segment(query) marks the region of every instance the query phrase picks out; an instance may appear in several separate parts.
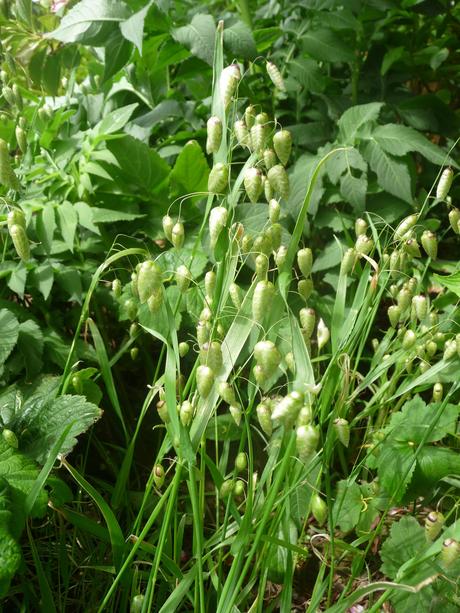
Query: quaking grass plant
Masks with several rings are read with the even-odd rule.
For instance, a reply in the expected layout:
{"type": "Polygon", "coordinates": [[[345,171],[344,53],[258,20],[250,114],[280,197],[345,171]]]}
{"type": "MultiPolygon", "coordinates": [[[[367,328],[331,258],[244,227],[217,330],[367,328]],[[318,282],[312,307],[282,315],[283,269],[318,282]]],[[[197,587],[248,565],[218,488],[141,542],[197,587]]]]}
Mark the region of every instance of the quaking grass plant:
{"type": "MultiPolygon", "coordinates": [[[[166,432],[131,529],[131,542],[98,609],[125,607],[126,579],[135,561],[148,563],[132,583],[131,611],[251,611],[273,610],[342,611],[365,598],[369,611],[377,611],[389,598],[398,612],[435,598],[449,611],[459,604],[455,577],[458,572],[460,524],[456,519],[459,458],[449,447],[454,441],[458,411],[458,382],[443,386],[460,355],[455,303],[436,300],[429,264],[437,258],[438,238],[428,213],[436,207],[447,206],[451,229],[437,230],[441,240],[446,232],[459,233],[459,213],[447,199],[453,170],[443,170],[434,198],[429,194],[422,205],[393,229],[375,215],[356,220],[355,233],[344,251],[332,309],[325,308],[314,284],[314,254],[302,238],[312,193],[323,164],[346,147],[330,151],[315,168],[294,227],[290,229],[283,211],[289,191],[290,134],[274,118],[238,98],[241,70],[236,64],[223,68],[221,25],[216,42],[212,113],[207,125],[207,152],[214,157],[202,223],[197,236],[188,236],[180,215],[163,217],[164,236],[173,247],[139,264],[124,289],[116,278],[112,288],[136,335],[142,329],[163,343],[156,370],[113,492],[112,507],[117,508],[127,486],[137,439],[148,410],[154,402],[166,432]],[[176,328],[176,314],[184,300],[196,325],[193,335],[176,328]],[[204,250],[208,263],[201,273],[193,273],[204,250]],[[257,213],[257,223],[245,224],[251,206],[257,213]],[[153,490],[160,496],[152,511],[147,508],[153,490]],[[382,565],[374,553],[380,549],[382,565]]],[[[270,61],[266,69],[278,93],[283,91],[282,75],[270,61]]]]}

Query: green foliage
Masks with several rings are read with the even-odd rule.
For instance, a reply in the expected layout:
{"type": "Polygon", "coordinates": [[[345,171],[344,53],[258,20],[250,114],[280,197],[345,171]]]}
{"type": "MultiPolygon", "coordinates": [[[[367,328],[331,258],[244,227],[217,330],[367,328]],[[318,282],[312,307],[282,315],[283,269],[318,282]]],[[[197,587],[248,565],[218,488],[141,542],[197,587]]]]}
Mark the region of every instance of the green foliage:
{"type": "Polygon", "coordinates": [[[180,611],[285,610],[347,610],[356,602],[375,612],[389,600],[396,611],[458,610],[458,559],[448,569],[442,562],[443,541],[460,538],[456,515],[460,470],[458,442],[460,328],[458,267],[457,178],[441,198],[435,187],[445,166],[458,173],[458,64],[455,50],[460,12],[451,2],[313,2],[201,3],[136,0],[52,2],[1,2],[0,192],[0,429],[0,594],[7,608],[92,609],[180,611]],[[422,525],[431,510],[442,511],[446,519],[438,539],[428,543],[422,525]],[[207,121],[212,116],[223,128],[217,146],[207,147],[207,121]],[[337,436],[336,423],[347,423],[347,443],[337,436]],[[252,136],[241,141],[234,128],[236,122],[252,136]],[[155,283],[146,283],[144,270],[156,269],[155,283]],[[411,214],[406,235],[399,223],[411,214]],[[287,136],[283,152],[276,135],[287,136]],[[266,360],[261,348],[274,348],[266,360]]]}

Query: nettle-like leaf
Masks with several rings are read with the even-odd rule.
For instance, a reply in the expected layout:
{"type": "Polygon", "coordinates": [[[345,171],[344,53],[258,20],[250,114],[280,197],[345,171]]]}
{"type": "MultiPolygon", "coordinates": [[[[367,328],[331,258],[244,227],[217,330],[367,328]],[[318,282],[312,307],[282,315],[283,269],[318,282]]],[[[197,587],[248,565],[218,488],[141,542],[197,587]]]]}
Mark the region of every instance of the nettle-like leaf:
{"type": "Polygon", "coordinates": [[[191,140],[185,144],[175,163],[170,175],[170,197],[174,198],[178,196],[195,192],[203,192],[207,191],[207,184],[209,172],[209,167],[204,154],[200,146],[197,141],[191,140]]]}
{"type": "MultiPolygon", "coordinates": [[[[26,517],[25,512],[26,499],[32,488],[39,474],[39,468],[33,461],[9,445],[4,439],[0,436],[0,598],[6,596],[11,580],[19,567],[21,559],[21,551],[17,541],[23,529],[26,517]]],[[[46,491],[41,490],[32,509],[32,515],[36,517],[42,517],[46,511],[47,499],[46,491]]]]}
{"type": "Polygon", "coordinates": [[[423,527],[421,527],[415,518],[410,516],[406,516],[392,526],[389,536],[381,548],[380,555],[382,562],[381,571],[386,575],[392,579],[396,579],[401,566],[425,549],[427,545],[423,527]]]}
{"type": "Polygon", "coordinates": [[[436,280],[439,283],[450,291],[454,293],[460,298],[460,271],[459,271],[449,275],[442,275],[434,274],[433,276],[436,280]]]}
{"type": "MultiPolygon", "coordinates": [[[[433,549],[426,540],[423,528],[414,517],[406,516],[391,527],[390,535],[384,543],[380,551],[382,562],[381,571],[391,579],[410,585],[419,585],[419,590],[414,593],[409,593],[395,590],[391,595],[390,599],[396,613],[405,613],[409,611],[436,611],[441,610],[446,613],[455,613],[459,608],[454,604],[455,592],[455,581],[438,579],[435,583],[428,581],[426,586],[421,583],[434,576],[439,572],[440,568],[432,558],[425,558],[428,549],[433,549]]],[[[458,577],[458,570],[452,569],[452,577],[458,577]]],[[[438,540],[441,542],[446,537],[441,535],[438,540]]],[[[447,571],[443,568],[443,574],[447,571]]]]}
{"type": "Polygon", "coordinates": [[[70,428],[61,446],[59,453],[64,456],[71,451],[77,442],[77,437],[85,431],[101,416],[102,412],[97,406],[86,401],[83,396],[71,395],[57,396],[59,378],[49,377],[44,379],[31,395],[25,397],[20,389],[13,387],[0,397],[0,413],[4,426],[13,431],[19,439],[19,450],[26,455],[40,463],[44,463],[56,442],[70,423],[70,428]]]}
{"type": "Polygon", "coordinates": [[[418,444],[438,441],[448,434],[454,434],[456,426],[457,419],[460,412],[460,406],[452,404],[446,404],[440,412],[440,403],[431,403],[427,406],[422,398],[418,395],[405,403],[400,411],[392,415],[389,426],[387,427],[388,435],[388,441],[403,442],[412,442],[418,444]]]}
{"type": "Polygon", "coordinates": [[[429,444],[440,440],[449,434],[454,434],[460,407],[452,404],[447,404],[442,408],[440,403],[426,404],[418,395],[404,404],[400,411],[392,415],[390,422],[385,431],[387,435],[377,458],[377,468],[381,483],[387,492],[393,494],[393,501],[400,501],[410,483],[411,491],[424,493],[424,488],[430,487],[447,475],[460,473],[460,459],[452,450],[434,447],[429,444]]]}
{"type": "Polygon", "coordinates": [[[210,65],[212,65],[214,52],[214,44],[216,29],[214,21],[211,15],[201,14],[196,14],[193,18],[190,24],[174,29],[172,32],[173,37],[180,43],[190,50],[192,54],[203,60],[210,65]]]}
{"type": "Polygon", "coordinates": [[[98,46],[104,45],[107,38],[113,30],[121,23],[131,17],[131,12],[127,5],[119,0],[115,1],[103,0],[99,0],[95,2],[92,0],[82,0],[71,9],[62,19],[58,28],[45,36],[48,38],[53,38],[65,43],[79,42],[83,44],[98,46]]]}
{"type": "Polygon", "coordinates": [[[19,323],[16,317],[7,309],[0,309],[0,328],[1,332],[0,339],[0,369],[14,348],[17,342],[19,334],[19,323]]]}

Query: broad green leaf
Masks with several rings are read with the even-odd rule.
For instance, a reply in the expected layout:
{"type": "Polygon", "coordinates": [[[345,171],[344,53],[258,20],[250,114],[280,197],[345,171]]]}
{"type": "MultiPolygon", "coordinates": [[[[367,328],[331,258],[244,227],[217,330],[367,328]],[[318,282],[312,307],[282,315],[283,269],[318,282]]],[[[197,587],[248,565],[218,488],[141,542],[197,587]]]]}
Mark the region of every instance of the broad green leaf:
{"type": "Polygon", "coordinates": [[[265,28],[255,29],[253,33],[258,53],[262,53],[271,47],[282,35],[281,29],[278,27],[269,27],[265,28]]]}
{"type": "Polygon", "coordinates": [[[330,29],[309,30],[302,38],[302,43],[303,49],[309,53],[315,59],[331,62],[351,62],[355,61],[354,49],[346,43],[342,37],[330,29]]]}
{"type": "Polygon", "coordinates": [[[400,60],[404,55],[406,51],[405,47],[401,46],[397,47],[394,47],[389,50],[385,54],[383,58],[381,67],[380,71],[382,76],[386,74],[393,64],[400,60]]]}
{"type": "Polygon", "coordinates": [[[215,440],[220,441],[224,440],[229,441],[233,441],[240,440],[241,434],[241,429],[236,425],[235,421],[230,413],[225,413],[216,417],[208,422],[205,433],[206,440],[215,440]]]}
{"type": "Polygon", "coordinates": [[[38,324],[31,319],[21,323],[19,327],[18,347],[24,359],[27,376],[28,382],[41,371],[43,364],[42,357],[44,344],[42,332],[38,324]]]}
{"type": "Polygon", "coordinates": [[[215,37],[216,31],[214,20],[209,14],[196,14],[193,18],[190,24],[173,30],[172,35],[176,40],[190,50],[192,54],[203,60],[211,66],[213,62],[215,37]]]}
{"type": "Polygon", "coordinates": [[[19,19],[23,20],[29,27],[32,27],[32,0],[16,0],[15,5],[15,13],[19,19]]]}
{"type": "Polygon", "coordinates": [[[396,578],[400,569],[403,564],[419,554],[427,545],[423,529],[414,517],[409,516],[405,516],[398,522],[393,524],[389,536],[381,547],[380,554],[382,561],[381,571],[386,575],[392,579],[396,578]]]}
{"type": "Polygon", "coordinates": [[[336,185],[341,175],[346,171],[351,172],[350,167],[360,171],[365,172],[367,171],[367,164],[358,150],[352,147],[348,149],[339,151],[330,159],[325,163],[326,171],[332,183],[336,185]]]}
{"type": "Polygon", "coordinates": [[[11,534],[11,527],[13,515],[10,509],[10,489],[8,483],[4,478],[0,478],[0,598],[4,598],[7,595],[11,580],[19,568],[21,560],[21,551],[18,543],[11,534]]]}
{"type": "Polygon", "coordinates": [[[300,57],[290,61],[288,65],[288,75],[293,78],[303,87],[310,92],[321,92],[325,89],[326,83],[326,79],[319,67],[318,62],[313,60],[310,58],[304,58],[300,57]]]}
{"type": "Polygon", "coordinates": [[[389,441],[410,442],[419,444],[424,441],[426,443],[438,441],[448,434],[454,434],[458,417],[460,410],[460,406],[448,403],[444,407],[440,413],[440,403],[433,403],[426,405],[422,398],[418,395],[405,403],[400,411],[392,415],[390,422],[386,429],[389,441]]]}
{"type": "MultiPolygon", "coordinates": [[[[290,182],[290,192],[287,204],[287,209],[294,220],[297,219],[308,189],[311,179],[320,159],[319,157],[307,154],[302,156],[297,160],[293,169],[289,174],[290,182]]],[[[314,188],[308,213],[315,216],[321,197],[324,193],[323,184],[323,172],[321,170],[314,188]]]]}
{"type": "Polygon", "coordinates": [[[393,502],[397,503],[401,500],[412,478],[416,463],[415,460],[414,447],[407,442],[399,443],[395,443],[382,444],[377,460],[378,473],[380,481],[385,490],[392,498],[393,502]]]}
{"type": "Polygon", "coordinates": [[[36,230],[39,238],[46,253],[49,255],[51,251],[54,234],[56,227],[55,211],[53,202],[45,205],[38,215],[36,223],[36,230]]]}
{"type": "Polygon", "coordinates": [[[140,54],[142,55],[142,45],[145,19],[154,0],[150,0],[146,5],[146,6],[141,9],[124,21],[120,23],[119,27],[124,38],[134,44],[137,48],[140,54]]]}
{"type": "Polygon", "coordinates": [[[27,268],[21,261],[12,272],[10,277],[8,280],[8,286],[13,292],[17,294],[22,298],[24,297],[25,286],[27,277],[27,268]]]}
{"type": "Polygon", "coordinates": [[[81,276],[78,270],[74,268],[68,268],[63,265],[56,275],[56,281],[69,296],[69,300],[81,303],[82,299],[82,289],[81,276]]]}
{"type": "Polygon", "coordinates": [[[420,133],[414,129],[410,127],[398,124],[385,124],[375,128],[372,133],[372,138],[389,154],[398,156],[402,156],[410,152],[417,152],[433,163],[441,165],[449,164],[458,167],[456,163],[439,147],[431,142],[420,133]]]}
{"type": "Polygon", "coordinates": [[[122,138],[113,141],[107,146],[115,156],[120,168],[115,168],[112,172],[115,177],[124,182],[131,188],[137,191],[140,189],[145,192],[151,195],[152,191],[159,191],[162,183],[168,175],[170,170],[169,166],[154,150],[149,148],[146,144],[130,136],[126,136],[122,138]]]}
{"type": "Polygon", "coordinates": [[[81,201],[76,203],[74,205],[78,215],[78,221],[80,225],[96,234],[100,234],[99,230],[95,224],[93,219],[94,211],[87,203],[81,201]]]}
{"type": "Polygon", "coordinates": [[[365,175],[358,177],[353,176],[350,171],[341,176],[340,185],[340,190],[343,197],[347,202],[351,204],[354,209],[357,213],[364,211],[367,191],[367,180],[365,175]]]}
{"type": "MultiPolygon", "coordinates": [[[[274,544],[269,547],[268,556],[269,563],[268,567],[269,577],[274,581],[281,582],[286,570],[286,566],[288,559],[288,550],[281,545],[274,544]]],[[[285,522],[281,522],[276,536],[279,541],[292,545],[297,544],[298,534],[296,526],[293,520],[289,518],[285,522]]]]}
{"type": "Polygon", "coordinates": [[[241,21],[237,21],[230,26],[224,28],[223,36],[224,46],[229,52],[231,56],[251,60],[253,60],[257,54],[257,50],[252,32],[248,25],[241,21]]]}
{"type": "Polygon", "coordinates": [[[417,457],[417,466],[414,475],[414,481],[420,486],[422,493],[425,493],[427,485],[431,487],[435,486],[440,480],[448,476],[460,476],[460,456],[457,451],[447,448],[432,446],[425,446],[419,453],[417,457]]]}
{"type": "Polygon", "coordinates": [[[7,309],[1,309],[0,312],[0,367],[2,366],[14,348],[17,342],[19,333],[19,323],[15,316],[7,309]]]}
{"type": "Polygon", "coordinates": [[[53,38],[65,43],[80,42],[84,44],[93,44],[97,47],[97,41],[99,37],[102,43],[106,34],[112,30],[107,29],[107,25],[117,24],[124,21],[130,16],[130,12],[126,5],[119,0],[116,3],[109,0],[99,0],[95,3],[94,0],[82,0],[71,9],[62,19],[58,28],[45,36],[48,38],[53,38]]]}
{"type": "Polygon", "coordinates": [[[206,192],[209,173],[209,168],[204,154],[200,146],[197,141],[193,140],[187,142],[177,159],[170,175],[171,195],[172,198],[182,195],[190,194],[196,192],[206,192]]]}
{"type": "Polygon", "coordinates": [[[102,413],[98,407],[91,403],[87,402],[83,396],[67,395],[56,397],[56,386],[57,378],[49,378],[44,381],[49,384],[38,388],[34,394],[24,400],[20,408],[9,423],[9,428],[15,432],[19,440],[19,450],[23,453],[40,463],[45,462],[51,450],[66,428],[71,423],[70,429],[62,443],[59,453],[63,455],[69,454],[77,442],[77,437],[88,429],[93,423],[99,419],[102,413]]]}
{"type": "Polygon", "coordinates": [[[443,275],[433,274],[433,276],[436,280],[439,283],[455,294],[460,298],[460,270],[450,275],[443,275]]]}
{"type": "Polygon", "coordinates": [[[362,500],[360,488],[358,484],[345,479],[338,482],[337,487],[337,493],[333,508],[333,522],[344,532],[349,532],[358,524],[360,517],[362,506],[362,500]]]}
{"type": "Polygon", "coordinates": [[[139,218],[141,218],[145,215],[140,214],[132,213],[121,211],[102,208],[93,208],[93,219],[94,223],[111,223],[119,221],[132,221],[139,218]]]}
{"type": "Polygon", "coordinates": [[[75,233],[78,222],[78,217],[76,209],[70,202],[66,200],[57,206],[57,214],[59,222],[59,225],[62,237],[68,249],[73,253],[75,233]]]}
{"type": "Polygon", "coordinates": [[[131,117],[134,111],[138,107],[138,103],[134,103],[129,105],[119,108],[109,113],[94,127],[94,131],[97,136],[102,137],[105,135],[112,134],[120,131],[124,127],[131,117]]]}
{"type": "Polygon", "coordinates": [[[105,57],[103,78],[103,82],[105,82],[121,70],[129,61],[133,47],[131,43],[123,37],[119,30],[115,30],[108,38],[105,44],[105,57]]]}
{"type": "MultiPolygon", "coordinates": [[[[340,118],[338,122],[339,132],[339,137],[342,144],[354,144],[357,136],[361,128],[366,124],[377,119],[384,104],[380,102],[373,102],[371,103],[354,106],[346,110],[340,118]]],[[[333,159],[335,161],[335,155],[333,159]]]]}
{"type": "Polygon", "coordinates": [[[315,255],[312,270],[313,272],[317,272],[329,269],[335,267],[341,262],[342,256],[342,250],[340,245],[335,239],[328,243],[315,255]]]}
{"type": "Polygon", "coordinates": [[[385,152],[377,142],[373,141],[368,141],[363,149],[363,154],[369,163],[373,171],[376,173],[379,184],[385,191],[398,197],[409,203],[413,201],[410,174],[406,163],[395,159],[385,152]]]}
{"type": "MultiPolygon", "coordinates": [[[[13,514],[15,520],[11,524],[11,530],[13,537],[17,538],[20,534],[23,528],[25,517],[24,507],[26,498],[39,474],[39,470],[37,464],[20,450],[14,448],[8,445],[0,435],[0,479],[5,479],[9,485],[10,501],[9,508],[13,514]]],[[[35,516],[42,516],[46,510],[47,495],[43,490],[35,504],[32,513],[35,516]]]]}

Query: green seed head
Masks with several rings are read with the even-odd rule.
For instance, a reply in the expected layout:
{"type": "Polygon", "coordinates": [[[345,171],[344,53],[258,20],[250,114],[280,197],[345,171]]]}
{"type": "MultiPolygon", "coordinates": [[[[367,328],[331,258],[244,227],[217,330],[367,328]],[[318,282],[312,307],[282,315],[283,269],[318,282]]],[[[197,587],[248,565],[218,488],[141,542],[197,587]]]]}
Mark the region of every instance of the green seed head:
{"type": "Polygon", "coordinates": [[[401,311],[400,307],[396,305],[393,305],[388,308],[387,312],[390,323],[393,328],[396,328],[399,322],[401,315],[401,311]]]}
{"type": "Polygon", "coordinates": [[[162,273],[161,269],[157,263],[151,260],[145,260],[140,267],[137,276],[137,288],[141,304],[145,303],[153,293],[161,287],[162,283],[162,273]]]}
{"type": "Polygon", "coordinates": [[[184,427],[188,427],[191,423],[193,416],[194,411],[192,403],[187,400],[181,404],[180,409],[180,421],[184,427]]]}
{"type": "Polygon", "coordinates": [[[312,279],[303,279],[298,282],[298,283],[297,287],[299,295],[303,298],[305,302],[307,302],[311,295],[314,288],[313,282],[312,279]]]}
{"type": "Polygon", "coordinates": [[[218,117],[214,116],[208,119],[207,124],[207,133],[206,150],[208,154],[215,153],[219,150],[222,139],[222,122],[218,117]]]}
{"type": "Polygon", "coordinates": [[[229,105],[236,90],[237,85],[241,77],[241,73],[238,64],[231,64],[222,70],[219,84],[221,96],[224,108],[226,109],[229,105]]]}
{"type": "Polygon", "coordinates": [[[211,247],[214,248],[216,244],[221,232],[227,223],[228,216],[228,212],[226,208],[221,206],[212,208],[210,213],[209,220],[209,228],[211,247]]]}
{"type": "Polygon", "coordinates": [[[443,388],[442,384],[438,382],[433,387],[433,392],[432,396],[434,402],[441,402],[443,397],[443,388]]]}
{"type": "Polygon", "coordinates": [[[417,337],[414,331],[410,330],[407,330],[404,334],[403,341],[402,339],[402,344],[403,348],[407,350],[413,347],[417,341],[417,337]]]}
{"type": "Polygon", "coordinates": [[[185,235],[184,231],[184,227],[182,223],[178,221],[175,224],[172,229],[172,243],[175,248],[179,249],[183,246],[184,242],[185,235]]]}
{"type": "Polygon", "coordinates": [[[250,143],[249,131],[244,121],[242,120],[237,120],[234,124],[234,132],[239,145],[242,147],[249,147],[250,143]]]}
{"type": "Polygon", "coordinates": [[[196,374],[196,378],[197,388],[199,393],[202,398],[207,398],[210,393],[214,383],[214,374],[212,369],[208,365],[201,364],[197,369],[196,374]]]}
{"type": "Polygon", "coordinates": [[[229,165],[219,162],[213,166],[210,172],[208,179],[208,191],[212,193],[221,193],[225,191],[228,185],[229,175],[229,165]]]}
{"type": "Polygon", "coordinates": [[[442,173],[437,186],[436,193],[436,198],[441,200],[445,200],[449,192],[454,176],[453,170],[450,168],[445,168],[442,173]]]}
{"type": "Polygon", "coordinates": [[[244,119],[245,123],[249,130],[254,124],[256,115],[255,108],[253,105],[249,105],[245,110],[244,115],[244,119]]]}
{"type": "Polygon", "coordinates": [[[11,447],[17,449],[19,444],[18,439],[15,433],[11,430],[7,429],[3,429],[2,433],[2,437],[9,447],[11,447]]]}
{"type": "Polygon", "coordinates": [[[235,406],[231,405],[229,408],[229,411],[234,421],[237,426],[240,426],[242,417],[242,413],[241,408],[239,405],[235,406]]]}
{"type": "Polygon", "coordinates": [[[265,434],[270,437],[272,433],[272,427],[271,412],[269,404],[266,402],[261,402],[256,409],[257,416],[260,426],[265,434]]]}
{"type": "Polygon", "coordinates": [[[446,568],[450,567],[457,561],[460,556],[460,543],[456,540],[452,538],[448,538],[443,542],[443,546],[441,552],[441,564],[446,568]]]}
{"type": "Polygon", "coordinates": [[[355,248],[356,252],[360,255],[368,255],[372,250],[374,246],[374,243],[372,239],[363,234],[358,236],[355,244],[355,248]]]}
{"type": "Polygon", "coordinates": [[[309,338],[310,338],[313,332],[315,326],[316,320],[316,314],[313,308],[302,308],[299,313],[299,317],[302,329],[303,334],[309,338]]]}
{"type": "Polygon", "coordinates": [[[246,453],[242,452],[241,452],[236,456],[235,463],[235,467],[237,471],[238,472],[242,472],[246,470],[247,466],[247,458],[246,453]]]}
{"type": "Polygon", "coordinates": [[[401,221],[397,227],[395,231],[395,237],[398,239],[403,239],[408,232],[414,227],[417,222],[418,218],[418,214],[412,214],[401,221]]]}
{"type": "Polygon", "coordinates": [[[284,264],[286,260],[287,254],[287,247],[283,246],[280,246],[278,250],[276,252],[274,257],[276,265],[277,265],[278,269],[281,269],[284,264]]]}
{"type": "Polygon", "coordinates": [[[330,332],[322,319],[320,319],[318,323],[317,330],[317,338],[318,350],[321,350],[328,342],[330,338],[330,332]]]}
{"type": "Polygon", "coordinates": [[[281,197],[287,199],[289,195],[289,179],[285,169],[281,164],[278,164],[269,169],[268,172],[267,177],[275,193],[281,197]]]}
{"type": "Polygon", "coordinates": [[[261,366],[267,377],[270,377],[277,369],[281,361],[281,356],[278,350],[272,341],[265,340],[257,343],[254,348],[254,356],[256,360],[261,366]]]}
{"type": "Polygon", "coordinates": [[[348,248],[345,252],[342,258],[340,273],[344,275],[347,275],[351,273],[353,269],[356,262],[357,256],[357,251],[353,248],[348,248]]]}
{"type": "Polygon", "coordinates": [[[291,133],[287,130],[281,130],[274,134],[273,139],[273,144],[276,154],[283,165],[285,167],[290,157],[292,146],[292,137],[291,133]]]}
{"type": "Polygon", "coordinates": [[[210,367],[214,375],[218,375],[222,369],[223,361],[221,343],[217,341],[211,341],[213,342],[208,342],[203,345],[200,350],[200,359],[201,363],[210,367]]]}
{"type": "Polygon", "coordinates": [[[154,289],[151,294],[147,301],[147,305],[149,310],[151,314],[155,314],[160,310],[163,303],[163,288],[159,287],[154,289]]]}
{"type": "Polygon", "coordinates": [[[192,277],[189,269],[184,265],[180,265],[176,270],[175,276],[176,282],[180,292],[183,293],[187,291],[189,287],[192,277]]]}
{"type": "Polygon", "coordinates": [[[249,200],[253,203],[257,202],[262,192],[262,175],[261,171],[257,168],[248,168],[245,173],[243,182],[244,182],[245,189],[248,196],[249,200]]]}
{"type": "Polygon", "coordinates": [[[361,235],[365,235],[367,231],[368,227],[368,226],[367,222],[363,219],[362,218],[358,218],[355,222],[355,231],[356,237],[360,236],[361,235]]]}
{"type": "Polygon", "coordinates": [[[421,241],[423,248],[427,254],[431,259],[436,259],[437,255],[438,248],[438,244],[436,236],[434,233],[427,230],[423,233],[421,237],[421,241]]]}
{"type": "Polygon", "coordinates": [[[453,208],[449,213],[449,221],[452,229],[456,234],[460,234],[460,210],[456,208],[453,208]]]}
{"type": "Polygon", "coordinates": [[[241,289],[236,283],[232,283],[229,288],[229,292],[230,298],[233,304],[236,309],[240,309],[242,302],[242,293],[241,289]]]}
{"type": "Polygon", "coordinates": [[[349,423],[346,419],[342,418],[338,418],[334,420],[333,425],[334,429],[339,440],[345,447],[348,447],[350,438],[350,430],[349,423]]]}
{"type": "Polygon", "coordinates": [[[317,448],[319,440],[319,433],[315,426],[310,424],[298,427],[296,431],[296,446],[299,457],[302,461],[307,462],[311,459],[317,448]]]}
{"type": "Polygon", "coordinates": [[[267,276],[269,260],[265,254],[259,254],[256,258],[255,263],[255,267],[257,278],[261,280],[266,279],[267,276]]]}
{"type": "Polygon", "coordinates": [[[425,534],[427,541],[431,542],[435,540],[441,531],[445,521],[445,517],[441,512],[431,511],[427,516],[425,520],[425,534]]]}
{"type": "Polygon", "coordinates": [[[156,487],[159,489],[161,488],[164,482],[165,478],[165,472],[163,466],[160,464],[155,464],[153,468],[153,479],[156,487]]]}
{"type": "Polygon", "coordinates": [[[415,311],[417,318],[421,321],[426,317],[428,308],[426,297],[422,295],[417,295],[412,298],[412,304],[414,305],[415,311]]]}
{"type": "Polygon", "coordinates": [[[299,268],[304,277],[308,278],[311,272],[313,261],[313,257],[312,252],[310,248],[303,248],[297,252],[297,260],[299,268]]]}
{"type": "Polygon", "coordinates": [[[326,522],[328,513],[328,509],[326,504],[322,498],[316,493],[313,493],[311,500],[311,510],[314,517],[319,525],[322,526],[326,522]]]}
{"type": "Polygon", "coordinates": [[[175,224],[174,220],[168,215],[166,215],[162,218],[162,222],[163,230],[167,239],[171,242],[172,242],[172,230],[175,224]]]}
{"type": "Polygon", "coordinates": [[[184,357],[189,352],[190,348],[189,344],[186,342],[180,342],[178,348],[180,357],[184,357]]]}
{"type": "Polygon", "coordinates": [[[276,152],[271,149],[265,149],[263,152],[263,156],[264,164],[267,170],[268,170],[277,164],[278,161],[275,153],[276,152]]]}
{"type": "Polygon", "coordinates": [[[271,61],[266,61],[266,67],[267,73],[273,83],[277,89],[284,92],[286,90],[283,78],[277,66],[271,61]]]}
{"type": "Polygon", "coordinates": [[[419,246],[416,240],[416,239],[411,238],[407,240],[406,240],[404,244],[404,248],[407,254],[412,257],[421,257],[421,254],[419,246]]]}
{"type": "Polygon", "coordinates": [[[261,323],[265,317],[270,308],[270,305],[273,299],[275,291],[274,285],[268,281],[264,280],[258,282],[255,288],[252,303],[252,313],[254,321],[261,323]]]}
{"type": "Polygon", "coordinates": [[[275,199],[271,199],[269,202],[269,219],[271,223],[276,223],[279,221],[281,209],[279,202],[275,199]]]}

